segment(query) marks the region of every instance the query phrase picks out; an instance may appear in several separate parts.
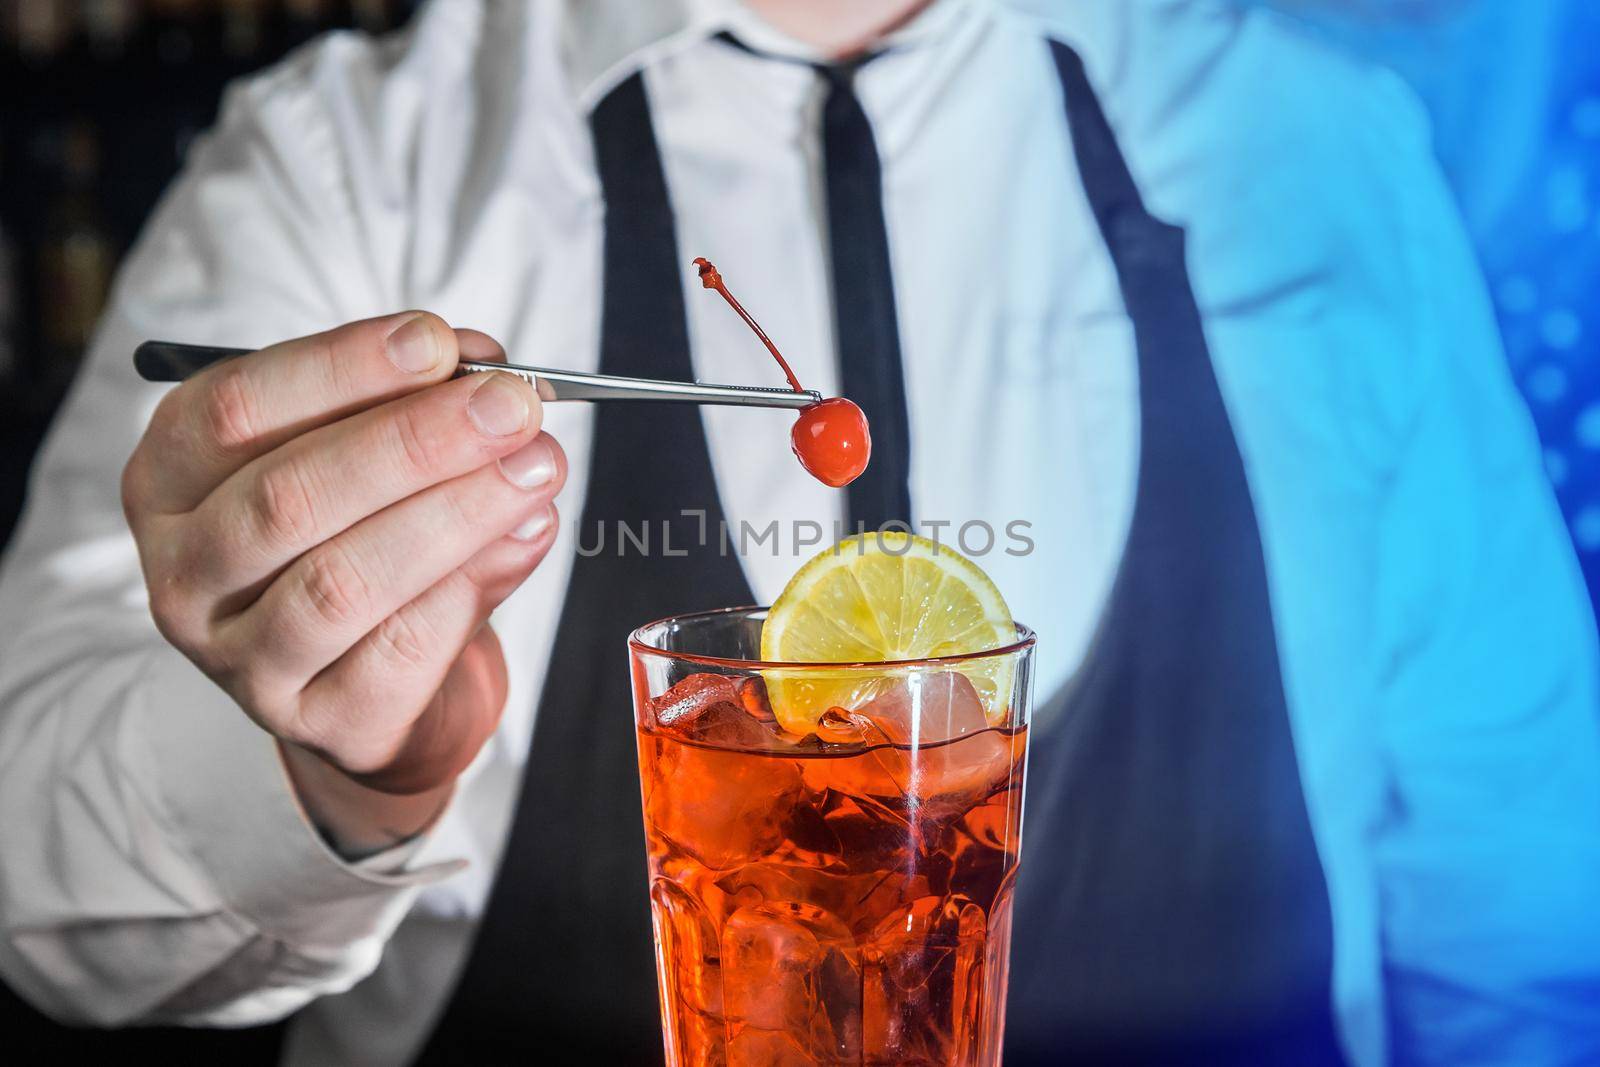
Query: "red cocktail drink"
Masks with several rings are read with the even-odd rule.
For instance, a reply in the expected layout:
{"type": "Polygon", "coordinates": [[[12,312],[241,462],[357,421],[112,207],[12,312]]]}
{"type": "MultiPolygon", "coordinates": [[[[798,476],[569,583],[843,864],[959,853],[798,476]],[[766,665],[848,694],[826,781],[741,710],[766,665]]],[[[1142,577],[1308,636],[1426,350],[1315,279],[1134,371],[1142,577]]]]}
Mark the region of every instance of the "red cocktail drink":
{"type": "Polygon", "coordinates": [[[835,666],[759,664],[739,657],[759,632],[761,612],[735,611],[671,620],[641,629],[631,641],[643,799],[665,1039],[669,1063],[677,1065],[858,1064],[997,1065],[1000,1061],[1013,884],[1020,844],[1032,635],[1020,627],[1016,644],[993,652],[910,663],[835,666]],[[820,692],[838,698],[804,735],[784,730],[772,712],[773,701],[808,699],[820,692]]]}

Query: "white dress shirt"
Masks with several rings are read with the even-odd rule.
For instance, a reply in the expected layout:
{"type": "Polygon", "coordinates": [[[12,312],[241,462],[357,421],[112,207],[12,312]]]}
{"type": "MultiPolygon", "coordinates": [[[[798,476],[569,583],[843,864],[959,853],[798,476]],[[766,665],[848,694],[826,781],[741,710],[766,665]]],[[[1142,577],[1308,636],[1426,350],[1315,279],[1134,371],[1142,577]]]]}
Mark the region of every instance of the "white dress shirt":
{"type": "MultiPolygon", "coordinates": [[[[1276,16],[1196,2],[937,0],[856,81],[880,148],[911,423],[911,494],[920,520],[990,523],[1002,539],[978,560],[1040,637],[1040,716],[1082,658],[1121,554],[1138,460],[1137,364],[1117,282],[1077,176],[1045,34],[1079,49],[1152,211],[1189,229],[1189,265],[1261,524],[1292,725],[1335,922],[1334,1008],[1354,1063],[1381,1064],[1391,1032],[1420,1063],[1577,1063],[1600,1046],[1582,999],[1600,972],[1600,752],[1593,622],[1525,413],[1511,387],[1471,253],[1432,160],[1422,114],[1392,77],[1322,51],[1276,16]],[[1005,528],[1025,521],[1033,552],[1008,556],[1005,528]]],[[[401,1064],[442,1008],[507,831],[575,542],[570,520],[550,557],[494,617],[512,672],[505,719],[432,832],[405,850],[351,866],[324,848],[294,801],[271,741],[155,632],[118,500],[118,475],[162,389],[136,380],[129,355],[142,338],[253,346],[412,306],[491,333],[520,361],[592,370],[597,362],[602,215],[586,113],[614,84],[642,68],[674,204],[696,373],[703,380],[776,383],[775,368],[725,305],[700,289],[690,259],[708,255],[813,388],[837,389],[817,134],[821,87],[810,69],[741,52],[711,38],[727,27],[764,52],[811,56],[736,4],[714,0],[434,0],[397,36],[332,35],[236,87],[127,261],[84,371],[37,464],[28,511],[0,580],[0,975],[52,1015],[92,1023],[253,1024],[300,1009],[285,1058],[291,1066],[401,1064]]],[[[729,520],[779,525],[780,538],[743,559],[756,595],[770,600],[807,554],[792,535],[842,517],[842,495],[808,478],[788,454],[785,415],[710,408],[703,415],[729,520]]],[[[582,512],[592,410],[553,404],[545,419],[572,459],[563,515],[582,512]]]]}

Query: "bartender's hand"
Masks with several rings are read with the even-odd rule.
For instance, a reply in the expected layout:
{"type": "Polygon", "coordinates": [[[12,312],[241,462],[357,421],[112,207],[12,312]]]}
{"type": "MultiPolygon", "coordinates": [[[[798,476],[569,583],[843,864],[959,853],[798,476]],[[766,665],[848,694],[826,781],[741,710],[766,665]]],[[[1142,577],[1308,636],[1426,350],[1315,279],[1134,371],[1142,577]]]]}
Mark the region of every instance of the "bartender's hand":
{"type": "Polygon", "coordinates": [[[552,544],[558,518],[551,500],[565,481],[566,461],[559,444],[541,431],[542,405],[530,386],[511,375],[480,374],[449,380],[458,358],[503,359],[499,345],[481,334],[454,330],[434,315],[412,312],[352,324],[218,364],[166,395],[123,473],[123,504],[139,548],[154,621],[163,635],[224,689],[254,721],[278,739],[302,802],[321,829],[349,853],[381,849],[422,829],[442,807],[454,782],[496,727],[507,692],[506,662],[486,617],[535,569],[552,544]]]}

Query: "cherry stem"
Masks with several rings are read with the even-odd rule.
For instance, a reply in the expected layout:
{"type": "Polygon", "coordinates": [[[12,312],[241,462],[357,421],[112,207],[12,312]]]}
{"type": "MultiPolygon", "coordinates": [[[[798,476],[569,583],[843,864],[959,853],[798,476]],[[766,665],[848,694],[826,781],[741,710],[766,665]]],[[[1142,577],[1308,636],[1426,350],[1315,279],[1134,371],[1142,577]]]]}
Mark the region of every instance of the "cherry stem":
{"type": "Polygon", "coordinates": [[[715,266],[704,257],[698,257],[694,261],[704,288],[716,290],[741,317],[756,334],[782,369],[792,389],[796,392],[805,391],[787,362],[763,329],[728,290],[715,266]]]}

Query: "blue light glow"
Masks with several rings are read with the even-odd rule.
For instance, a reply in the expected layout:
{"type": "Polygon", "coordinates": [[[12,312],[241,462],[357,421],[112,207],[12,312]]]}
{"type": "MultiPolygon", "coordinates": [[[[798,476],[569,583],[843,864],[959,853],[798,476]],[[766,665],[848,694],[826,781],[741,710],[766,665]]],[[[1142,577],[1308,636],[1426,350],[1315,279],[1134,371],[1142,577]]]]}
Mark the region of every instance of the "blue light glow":
{"type": "Polygon", "coordinates": [[[1546,463],[1579,549],[1592,594],[1600,594],[1600,450],[1600,253],[1600,51],[1600,6],[1589,0],[1549,0],[1525,5],[1493,0],[1410,0],[1388,3],[1338,3],[1333,0],[1276,0],[1275,6],[1305,22],[1346,50],[1388,66],[1406,78],[1430,110],[1438,153],[1459,199],[1495,298],[1512,371],[1528,399],[1546,451],[1546,463]]]}

